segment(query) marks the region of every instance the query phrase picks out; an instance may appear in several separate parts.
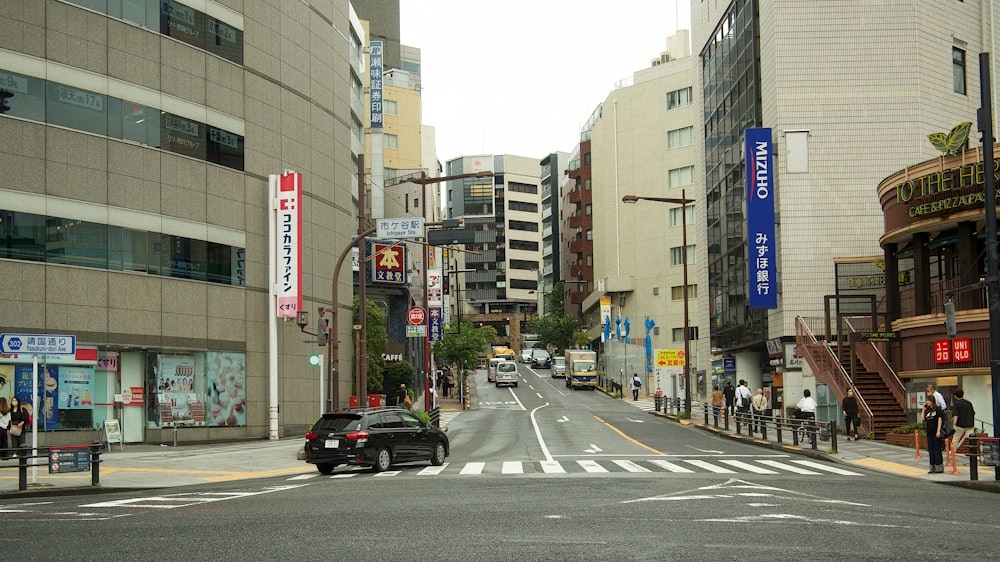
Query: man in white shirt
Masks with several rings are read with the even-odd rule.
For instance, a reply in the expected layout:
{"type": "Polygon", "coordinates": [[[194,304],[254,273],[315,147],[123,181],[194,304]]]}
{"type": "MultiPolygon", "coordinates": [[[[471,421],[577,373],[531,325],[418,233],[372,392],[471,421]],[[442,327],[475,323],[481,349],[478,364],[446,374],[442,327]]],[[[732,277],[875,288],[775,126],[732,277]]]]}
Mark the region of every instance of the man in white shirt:
{"type": "Polygon", "coordinates": [[[817,407],[817,403],[811,396],[811,392],[808,388],[803,391],[803,397],[797,404],[798,411],[796,414],[796,419],[815,419],[815,414],[817,407]]]}
{"type": "Polygon", "coordinates": [[[934,397],[935,402],[939,409],[943,411],[948,410],[948,406],[942,394],[938,392],[933,384],[928,384],[926,387],[926,395],[934,397]]]}
{"type": "Polygon", "coordinates": [[[736,390],[735,400],[736,402],[737,418],[739,421],[742,417],[742,422],[749,424],[750,418],[750,409],[752,397],[752,393],[748,387],[746,380],[740,380],[739,385],[736,390]]]}

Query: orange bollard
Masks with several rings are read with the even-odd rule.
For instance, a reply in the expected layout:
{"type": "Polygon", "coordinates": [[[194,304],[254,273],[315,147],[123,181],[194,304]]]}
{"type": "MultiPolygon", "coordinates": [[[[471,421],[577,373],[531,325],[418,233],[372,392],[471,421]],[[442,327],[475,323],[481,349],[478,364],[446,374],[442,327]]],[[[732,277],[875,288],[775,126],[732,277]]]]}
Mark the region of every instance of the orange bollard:
{"type": "Polygon", "coordinates": [[[916,454],[915,459],[919,460],[923,458],[921,457],[920,453],[919,436],[919,431],[915,429],[914,433],[915,441],[915,446],[916,454]]]}
{"type": "Polygon", "coordinates": [[[951,473],[953,475],[958,475],[960,474],[957,468],[957,455],[954,446],[953,442],[950,438],[947,442],[948,443],[947,447],[950,452],[951,463],[953,469],[951,473]]]}

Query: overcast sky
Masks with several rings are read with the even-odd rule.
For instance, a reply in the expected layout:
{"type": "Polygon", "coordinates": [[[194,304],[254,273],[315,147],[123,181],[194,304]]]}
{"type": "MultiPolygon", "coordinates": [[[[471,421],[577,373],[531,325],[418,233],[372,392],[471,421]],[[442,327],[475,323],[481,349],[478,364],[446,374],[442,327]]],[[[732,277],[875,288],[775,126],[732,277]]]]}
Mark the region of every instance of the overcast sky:
{"type": "Polygon", "coordinates": [[[554,151],[573,151],[581,128],[619,80],[630,78],[634,71],[648,67],[650,60],[666,49],[666,38],[679,28],[690,29],[689,0],[548,0],[488,2],[479,0],[401,0],[401,43],[421,49],[423,123],[435,127],[438,155],[441,162],[466,154],[510,154],[540,158],[554,151]]]}

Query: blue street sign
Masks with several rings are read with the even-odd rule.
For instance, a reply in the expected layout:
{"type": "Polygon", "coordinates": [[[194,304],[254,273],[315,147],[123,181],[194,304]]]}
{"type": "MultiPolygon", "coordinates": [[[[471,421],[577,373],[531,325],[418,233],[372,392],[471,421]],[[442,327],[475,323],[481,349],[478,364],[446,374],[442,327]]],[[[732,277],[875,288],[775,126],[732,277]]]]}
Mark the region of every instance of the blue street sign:
{"type": "Polygon", "coordinates": [[[72,355],[76,354],[76,336],[66,335],[20,334],[0,334],[0,353],[10,354],[15,353],[19,354],[72,355]]]}

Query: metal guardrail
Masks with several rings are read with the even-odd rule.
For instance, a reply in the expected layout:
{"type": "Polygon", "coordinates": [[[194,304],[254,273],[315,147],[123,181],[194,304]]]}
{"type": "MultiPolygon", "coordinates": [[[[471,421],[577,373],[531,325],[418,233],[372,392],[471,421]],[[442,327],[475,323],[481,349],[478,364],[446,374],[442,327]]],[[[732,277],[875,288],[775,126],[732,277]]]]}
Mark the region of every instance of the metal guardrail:
{"type": "MultiPolygon", "coordinates": [[[[725,431],[733,430],[739,436],[745,432],[750,438],[759,435],[761,439],[769,440],[769,435],[774,437],[777,443],[784,443],[789,439],[794,447],[804,446],[818,451],[820,442],[830,442],[830,451],[837,454],[837,421],[826,422],[738,412],[732,415],[727,414],[724,407],[714,410],[709,404],[702,402],[692,402],[692,416],[699,412],[705,424],[719,429],[720,423],[725,431]]],[[[668,406],[670,401],[663,405],[668,406]]]]}
{"type": "MultiPolygon", "coordinates": [[[[73,447],[66,446],[58,447],[39,447],[33,450],[29,447],[0,449],[0,455],[6,456],[17,457],[19,463],[15,466],[0,466],[0,469],[17,469],[19,474],[18,491],[24,491],[28,489],[28,469],[42,467],[48,470],[48,466],[44,464],[28,463],[29,459],[44,459],[48,462],[51,452],[71,448],[78,448],[89,447],[85,445],[73,447]]],[[[90,457],[91,486],[100,486],[100,469],[102,444],[98,443],[89,444],[90,457]]]]}

